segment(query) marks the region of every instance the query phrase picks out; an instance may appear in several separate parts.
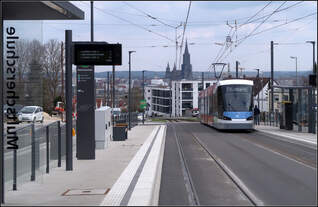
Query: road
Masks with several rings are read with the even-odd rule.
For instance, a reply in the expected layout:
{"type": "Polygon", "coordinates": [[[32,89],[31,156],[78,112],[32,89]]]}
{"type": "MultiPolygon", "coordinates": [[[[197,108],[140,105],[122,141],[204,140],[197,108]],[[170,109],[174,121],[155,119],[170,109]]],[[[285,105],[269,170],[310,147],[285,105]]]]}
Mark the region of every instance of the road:
{"type": "Polygon", "coordinates": [[[289,142],[267,134],[258,132],[222,132],[198,123],[168,123],[163,164],[159,201],[159,205],[317,205],[316,196],[317,148],[289,142]]]}

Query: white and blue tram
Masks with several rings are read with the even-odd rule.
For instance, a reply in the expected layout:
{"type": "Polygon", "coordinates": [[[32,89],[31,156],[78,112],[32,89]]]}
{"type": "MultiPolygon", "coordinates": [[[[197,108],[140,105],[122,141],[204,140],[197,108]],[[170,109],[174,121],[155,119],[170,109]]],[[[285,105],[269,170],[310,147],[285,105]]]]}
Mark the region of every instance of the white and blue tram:
{"type": "Polygon", "coordinates": [[[212,126],[218,129],[240,129],[251,130],[254,128],[253,117],[253,81],[249,80],[237,79],[229,79],[227,80],[222,80],[200,92],[199,97],[200,119],[201,123],[212,126]]]}

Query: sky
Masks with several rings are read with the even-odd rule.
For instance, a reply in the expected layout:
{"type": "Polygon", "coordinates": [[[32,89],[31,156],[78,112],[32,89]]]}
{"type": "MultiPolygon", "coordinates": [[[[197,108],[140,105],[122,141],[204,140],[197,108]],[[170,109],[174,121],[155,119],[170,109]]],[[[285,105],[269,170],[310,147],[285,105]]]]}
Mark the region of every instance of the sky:
{"type": "MultiPolygon", "coordinates": [[[[235,60],[239,61],[241,67],[248,71],[258,68],[262,71],[270,71],[270,41],[277,43],[274,47],[274,62],[275,70],[295,70],[295,60],[289,56],[297,56],[298,62],[298,70],[312,70],[312,45],[304,42],[312,40],[317,42],[317,2],[313,1],[300,2],[296,1],[276,1],[272,2],[266,1],[192,1],[185,30],[184,27],[190,2],[186,1],[95,1],[94,5],[94,40],[122,44],[123,53],[122,58],[123,65],[115,68],[120,71],[128,70],[128,51],[133,50],[137,52],[132,54],[132,70],[138,71],[143,70],[164,71],[168,62],[171,68],[176,61],[176,51],[175,36],[177,30],[179,47],[183,39],[182,55],[185,43],[187,39],[193,71],[212,71],[211,64],[215,62],[229,63],[231,71],[235,71],[235,60]],[[232,43],[223,44],[230,33],[232,43]],[[229,46],[225,52],[221,44],[229,46]],[[221,57],[217,58],[218,54],[224,53],[221,57]],[[235,29],[235,19],[237,23],[237,29],[235,29]],[[243,39],[250,34],[257,34],[248,37],[243,39]],[[293,22],[297,18],[302,18],[293,22]]],[[[64,42],[64,30],[71,28],[74,41],[90,41],[90,1],[70,1],[76,6],[85,12],[85,20],[67,20],[26,22],[20,24],[24,37],[35,37],[44,42],[54,38],[64,42]]],[[[111,71],[111,66],[97,66],[95,72],[111,71]]],[[[180,46],[177,55],[179,70],[180,46]]]]}

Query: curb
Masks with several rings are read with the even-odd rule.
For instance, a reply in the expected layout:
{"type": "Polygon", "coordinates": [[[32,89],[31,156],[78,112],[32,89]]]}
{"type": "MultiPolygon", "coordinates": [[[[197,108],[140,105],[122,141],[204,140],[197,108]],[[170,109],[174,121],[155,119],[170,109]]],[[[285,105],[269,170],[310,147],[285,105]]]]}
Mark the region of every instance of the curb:
{"type": "Polygon", "coordinates": [[[157,126],[151,133],[137,152],[133,158],[112,187],[109,193],[105,197],[99,206],[104,206],[113,205],[117,206],[122,205],[150,205],[157,201],[153,201],[156,196],[157,195],[153,195],[157,192],[155,189],[157,185],[158,170],[161,175],[161,159],[160,159],[163,146],[162,144],[165,138],[165,126],[157,126]]]}
{"type": "Polygon", "coordinates": [[[289,139],[304,143],[312,145],[317,146],[317,144],[318,143],[314,142],[304,139],[300,139],[300,138],[288,135],[282,134],[277,133],[268,131],[266,130],[258,129],[254,129],[257,131],[264,133],[273,135],[278,136],[289,139]]]}
{"type": "Polygon", "coordinates": [[[157,194],[157,187],[161,187],[159,182],[159,186],[157,185],[159,174],[161,178],[161,155],[165,132],[165,126],[162,126],[155,141],[143,168],[137,183],[136,184],[132,194],[128,203],[128,206],[145,206],[154,205],[159,196],[157,194]]]}

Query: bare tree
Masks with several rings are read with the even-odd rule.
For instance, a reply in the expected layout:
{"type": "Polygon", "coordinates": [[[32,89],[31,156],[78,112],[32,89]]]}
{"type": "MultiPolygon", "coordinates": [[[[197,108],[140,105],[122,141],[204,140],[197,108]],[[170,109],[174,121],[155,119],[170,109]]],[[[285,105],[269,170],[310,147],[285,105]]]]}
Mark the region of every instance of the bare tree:
{"type": "Polygon", "coordinates": [[[59,94],[58,88],[59,86],[61,76],[61,47],[60,43],[56,40],[55,39],[51,39],[44,45],[45,51],[44,50],[43,68],[44,76],[46,81],[44,82],[48,85],[46,86],[45,87],[45,95],[49,99],[48,106],[46,107],[53,109],[54,105],[53,107],[54,100],[59,94]]]}

